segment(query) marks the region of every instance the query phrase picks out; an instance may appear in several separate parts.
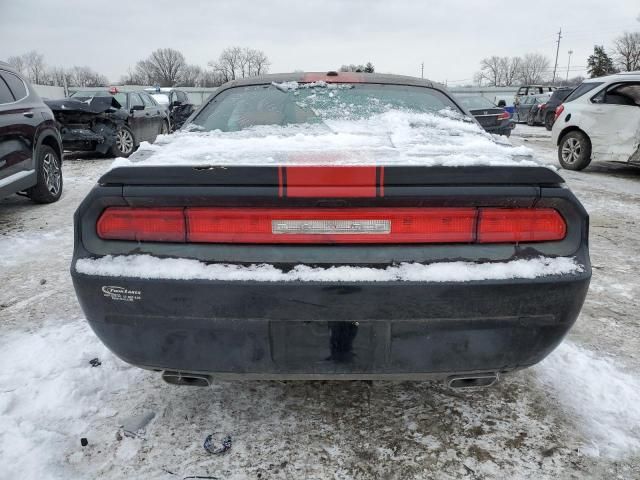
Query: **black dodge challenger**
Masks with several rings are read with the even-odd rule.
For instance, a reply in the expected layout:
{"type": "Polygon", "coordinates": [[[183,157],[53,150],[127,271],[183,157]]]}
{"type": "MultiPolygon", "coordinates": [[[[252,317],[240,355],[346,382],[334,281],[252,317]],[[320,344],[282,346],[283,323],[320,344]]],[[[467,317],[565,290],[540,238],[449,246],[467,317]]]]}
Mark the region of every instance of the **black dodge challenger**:
{"type": "Polygon", "coordinates": [[[76,294],[94,332],[114,353],[128,363],[160,372],[170,384],[208,385],[212,378],[313,379],[444,379],[452,387],[482,387],[494,383],[501,374],[538,363],[560,343],[577,318],[586,295],[591,275],[587,213],[556,172],[522,156],[522,150],[497,144],[444,88],[427,80],[391,75],[328,72],[274,75],[238,80],[223,85],[188,121],[185,130],[114,164],[83,201],[75,214],[75,246],[71,269],[76,294]]]}

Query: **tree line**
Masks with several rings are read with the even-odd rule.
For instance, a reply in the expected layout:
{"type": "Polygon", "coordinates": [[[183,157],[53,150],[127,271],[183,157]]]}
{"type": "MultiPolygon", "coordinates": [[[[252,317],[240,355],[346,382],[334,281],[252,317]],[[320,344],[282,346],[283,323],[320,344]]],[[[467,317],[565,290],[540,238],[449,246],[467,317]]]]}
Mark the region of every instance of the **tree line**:
{"type": "MultiPolygon", "coordinates": [[[[146,58],[139,61],[122,76],[117,84],[128,85],[158,85],[162,87],[182,86],[187,87],[215,87],[233,79],[255,76],[267,73],[270,65],[269,59],[263,51],[245,47],[232,46],[224,49],[217,59],[209,61],[206,69],[189,63],[180,51],[169,48],[161,48],[154,51],[146,58]]],[[[86,66],[74,66],[69,68],[47,65],[43,54],[34,50],[20,55],[9,57],[6,62],[29,79],[31,83],[42,85],[53,85],[67,87],[98,87],[110,85],[109,78],[86,66]]]]}
{"type": "MultiPolygon", "coordinates": [[[[474,76],[475,83],[479,85],[500,86],[510,86],[522,84],[535,84],[551,82],[553,69],[550,58],[537,53],[529,53],[521,57],[494,56],[483,58],[480,63],[480,69],[474,76]]],[[[591,78],[619,72],[640,70],[640,32],[626,32],[615,40],[608,54],[604,46],[595,45],[593,54],[587,58],[587,70],[591,78]]],[[[560,84],[576,84],[582,81],[583,77],[575,77],[567,81],[561,79],[563,68],[558,65],[555,83],[560,84]]]]}

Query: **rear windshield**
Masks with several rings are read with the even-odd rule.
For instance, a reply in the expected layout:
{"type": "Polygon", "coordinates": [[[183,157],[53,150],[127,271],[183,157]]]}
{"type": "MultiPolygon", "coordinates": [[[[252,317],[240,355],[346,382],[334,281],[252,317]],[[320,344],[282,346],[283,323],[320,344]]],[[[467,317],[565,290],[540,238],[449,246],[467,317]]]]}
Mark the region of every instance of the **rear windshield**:
{"type": "Polygon", "coordinates": [[[476,96],[470,96],[458,97],[460,101],[466,108],[470,110],[477,109],[497,108],[495,104],[486,98],[477,94],[476,96]]]}
{"type": "Polygon", "coordinates": [[[581,84],[566,98],[564,102],[569,102],[578,98],[582,96],[586,93],[594,89],[602,84],[602,82],[586,82],[581,84]]]}
{"type": "Polygon", "coordinates": [[[78,97],[82,98],[91,97],[103,97],[114,96],[120,105],[126,108],[127,102],[126,94],[121,92],[112,94],[108,91],[104,90],[99,90],[97,91],[77,91],[72,93],[69,97],[78,97]]]}
{"type": "Polygon", "coordinates": [[[324,120],[363,119],[392,110],[397,110],[422,113],[436,113],[446,109],[461,113],[460,109],[443,93],[432,88],[378,84],[329,84],[322,82],[305,84],[294,82],[286,82],[278,84],[262,85],[231,88],[222,92],[209,102],[192,123],[206,130],[235,131],[258,125],[284,125],[310,123],[320,123],[324,120]]]}

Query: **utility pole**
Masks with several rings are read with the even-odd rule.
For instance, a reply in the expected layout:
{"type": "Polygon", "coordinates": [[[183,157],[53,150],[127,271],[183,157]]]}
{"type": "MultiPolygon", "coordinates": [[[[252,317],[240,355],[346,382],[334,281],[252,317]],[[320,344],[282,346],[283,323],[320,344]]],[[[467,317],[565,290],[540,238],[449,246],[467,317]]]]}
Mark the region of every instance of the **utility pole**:
{"type": "Polygon", "coordinates": [[[561,33],[561,27],[558,33],[557,47],[555,63],[553,75],[552,84],[555,82],[557,66],[558,62],[558,58],[560,42],[561,38],[562,38],[561,33]]]}
{"type": "Polygon", "coordinates": [[[568,82],[569,73],[570,65],[571,55],[573,54],[573,50],[569,50],[568,53],[569,58],[568,59],[568,64],[567,68],[566,81],[568,82]]]}
{"type": "Polygon", "coordinates": [[[421,65],[421,78],[424,79],[424,62],[422,62],[421,65]]]}

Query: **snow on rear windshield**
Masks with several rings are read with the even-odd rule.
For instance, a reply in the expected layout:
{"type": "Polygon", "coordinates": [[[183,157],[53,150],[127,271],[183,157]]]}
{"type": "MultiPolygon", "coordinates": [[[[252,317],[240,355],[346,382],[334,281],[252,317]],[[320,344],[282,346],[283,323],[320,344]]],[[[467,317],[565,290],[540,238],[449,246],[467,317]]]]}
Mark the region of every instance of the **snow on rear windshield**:
{"type": "Polygon", "coordinates": [[[462,112],[445,94],[432,88],[382,84],[331,84],[322,81],[310,83],[287,82],[231,88],[222,92],[212,100],[194,120],[193,124],[206,131],[219,130],[225,132],[236,131],[259,125],[317,124],[329,119],[354,120],[365,119],[392,110],[421,113],[434,113],[447,110],[452,114],[459,114],[462,118],[462,112]]]}
{"type": "Polygon", "coordinates": [[[117,159],[111,167],[178,165],[203,166],[221,166],[306,165],[409,165],[432,166],[540,166],[532,157],[532,151],[525,146],[514,147],[508,144],[499,143],[474,122],[461,120],[459,115],[449,110],[433,113],[417,113],[395,110],[391,110],[365,119],[327,119],[318,124],[276,125],[255,126],[232,132],[215,131],[180,131],[170,135],[160,135],[153,145],[143,141],[138,151],[128,159],[117,159]]]}

